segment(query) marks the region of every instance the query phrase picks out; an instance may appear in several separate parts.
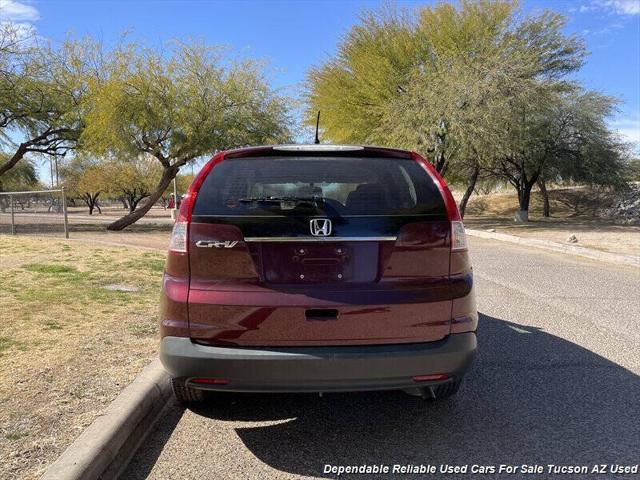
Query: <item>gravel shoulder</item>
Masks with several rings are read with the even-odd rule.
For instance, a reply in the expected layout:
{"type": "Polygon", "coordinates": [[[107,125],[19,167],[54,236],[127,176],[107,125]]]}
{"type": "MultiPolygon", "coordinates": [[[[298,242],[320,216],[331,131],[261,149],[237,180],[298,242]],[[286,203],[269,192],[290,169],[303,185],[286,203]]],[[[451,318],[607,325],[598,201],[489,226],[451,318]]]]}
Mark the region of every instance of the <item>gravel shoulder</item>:
{"type": "Polygon", "coordinates": [[[560,218],[544,219],[535,219],[525,224],[515,224],[511,218],[500,217],[488,218],[469,215],[465,219],[465,225],[469,228],[483,230],[489,230],[521,237],[548,240],[564,244],[570,244],[607,252],[640,256],[640,225],[621,225],[597,219],[564,219],[560,218]],[[567,241],[573,234],[578,242],[572,243],[567,241]]]}

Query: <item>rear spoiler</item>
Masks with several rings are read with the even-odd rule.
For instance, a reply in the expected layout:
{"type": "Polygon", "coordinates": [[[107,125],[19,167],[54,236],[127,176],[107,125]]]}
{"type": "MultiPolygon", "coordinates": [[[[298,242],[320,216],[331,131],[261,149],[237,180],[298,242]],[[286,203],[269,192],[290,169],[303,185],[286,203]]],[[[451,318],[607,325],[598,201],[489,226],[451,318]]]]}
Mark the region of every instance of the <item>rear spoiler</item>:
{"type": "Polygon", "coordinates": [[[253,157],[293,156],[297,157],[308,156],[355,157],[353,156],[364,157],[393,158],[412,159],[411,152],[398,149],[370,146],[320,144],[318,145],[280,145],[260,147],[249,147],[233,150],[226,151],[224,156],[227,159],[253,157]]]}

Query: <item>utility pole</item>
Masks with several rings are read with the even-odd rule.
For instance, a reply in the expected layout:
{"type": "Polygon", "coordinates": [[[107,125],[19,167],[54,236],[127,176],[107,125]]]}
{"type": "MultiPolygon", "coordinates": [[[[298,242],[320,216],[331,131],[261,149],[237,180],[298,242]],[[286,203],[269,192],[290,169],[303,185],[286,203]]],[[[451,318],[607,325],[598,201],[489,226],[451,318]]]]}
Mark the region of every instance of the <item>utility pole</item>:
{"type": "Polygon", "coordinates": [[[171,217],[174,221],[177,217],[178,209],[178,199],[177,184],[177,180],[175,176],[173,179],[173,189],[174,207],[171,212],[171,217]]]}

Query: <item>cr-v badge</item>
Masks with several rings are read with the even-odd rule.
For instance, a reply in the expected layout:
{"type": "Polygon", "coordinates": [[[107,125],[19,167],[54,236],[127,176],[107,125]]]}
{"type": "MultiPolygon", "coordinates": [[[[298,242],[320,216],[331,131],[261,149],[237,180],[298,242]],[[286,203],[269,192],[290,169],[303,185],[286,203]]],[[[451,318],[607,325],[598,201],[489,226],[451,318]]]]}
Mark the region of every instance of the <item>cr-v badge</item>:
{"type": "Polygon", "coordinates": [[[213,247],[218,248],[233,248],[239,241],[224,241],[204,240],[200,240],[196,242],[196,247],[209,248],[213,247]]]}
{"type": "Polygon", "coordinates": [[[323,218],[310,219],[310,231],[313,236],[328,236],[331,234],[332,226],[331,220],[323,218]]]}

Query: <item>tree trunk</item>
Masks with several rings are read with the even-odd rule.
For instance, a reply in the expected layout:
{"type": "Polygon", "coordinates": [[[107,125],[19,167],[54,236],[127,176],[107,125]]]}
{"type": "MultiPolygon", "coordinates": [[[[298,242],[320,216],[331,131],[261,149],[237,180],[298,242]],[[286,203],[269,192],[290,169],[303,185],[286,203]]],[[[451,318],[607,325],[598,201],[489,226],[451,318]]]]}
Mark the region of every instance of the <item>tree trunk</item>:
{"type": "Polygon", "coordinates": [[[137,204],[137,202],[134,195],[128,195],[128,197],[127,201],[128,205],[129,213],[133,213],[135,211],[137,204]]]}
{"type": "Polygon", "coordinates": [[[518,195],[519,199],[519,206],[520,210],[525,211],[529,211],[530,200],[531,188],[524,183],[520,190],[518,195]]]}
{"type": "Polygon", "coordinates": [[[465,213],[467,204],[475,188],[480,171],[479,165],[476,164],[470,178],[468,182],[467,188],[460,202],[459,207],[460,214],[463,219],[465,213]]]}
{"type": "Polygon", "coordinates": [[[546,181],[542,178],[538,180],[538,186],[542,194],[543,198],[543,215],[546,219],[550,217],[550,204],[548,192],[546,188],[546,181]]]}
{"type": "Polygon", "coordinates": [[[100,192],[95,193],[97,194],[92,195],[91,193],[85,192],[83,198],[89,209],[89,215],[93,215],[93,212],[96,207],[101,215],[101,208],[99,207],[97,199],[100,193],[100,192]]]}
{"type": "Polygon", "coordinates": [[[58,148],[54,148],[53,151],[47,152],[46,147],[51,145],[62,138],[59,136],[72,131],[67,128],[52,129],[48,128],[47,130],[20,144],[13,155],[6,161],[0,164],[0,177],[12,168],[24,157],[27,152],[34,152],[47,153],[53,155],[60,155],[64,153],[57,153],[58,148]]]}
{"type": "Polygon", "coordinates": [[[531,191],[539,176],[539,174],[534,174],[533,178],[529,180],[523,180],[520,184],[518,190],[519,210],[516,214],[515,218],[516,222],[528,222],[530,218],[528,218],[531,194],[531,191]]]}
{"type": "Polygon", "coordinates": [[[160,198],[178,172],[179,167],[174,166],[163,169],[163,174],[154,192],[149,197],[147,202],[140,208],[119,219],[107,226],[107,229],[117,231],[121,230],[134,223],[144,216],[160,198]]]}
{"type": "Polygon", "coordinates": [[[1,176],[12,168],[23,158],[27,151],[27,147],[26,143],[21,143],[18,147],[16,151],[12,157],[2,164],[0,166],[0,176],[1,176]]]}
{"type": "Polygon", "coordinates": [[[124,197],[119,197],[119,199],[123,205],[123,209],[129,209],[128,203],[124,197]]]}

